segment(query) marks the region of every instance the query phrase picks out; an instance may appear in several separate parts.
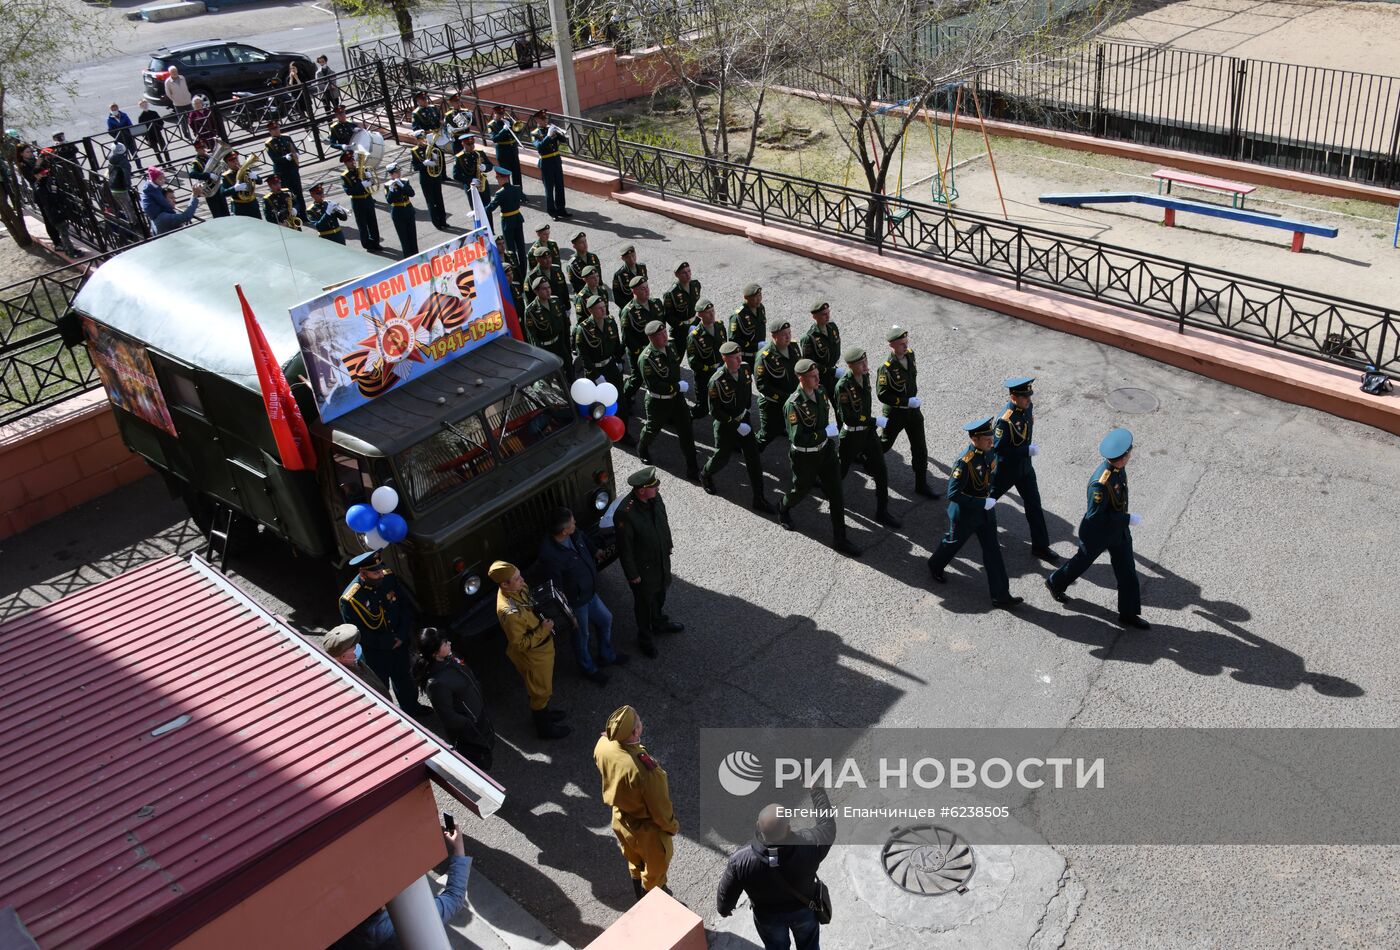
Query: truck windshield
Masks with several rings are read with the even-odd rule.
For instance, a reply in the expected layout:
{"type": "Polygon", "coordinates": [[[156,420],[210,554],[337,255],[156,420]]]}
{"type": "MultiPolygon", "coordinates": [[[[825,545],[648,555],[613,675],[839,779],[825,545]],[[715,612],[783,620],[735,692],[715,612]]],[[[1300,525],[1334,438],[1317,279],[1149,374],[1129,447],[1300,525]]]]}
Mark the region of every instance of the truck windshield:
{"type": "Polygon", "coordinates": [[[502,461],[515,456],[570,425],[577,416],[557,376],[550,376],[520,388],[511,395],[487,408],[485,416],[502,461]]]}
{"type": "Polygon", "coordinates": [[[416,507],[494,468],[496,461],[488,442],[484,425],[479,415],[471,415],[455,423],[443,423],[443,430],[399,454],[396,468],[416,507]]]}

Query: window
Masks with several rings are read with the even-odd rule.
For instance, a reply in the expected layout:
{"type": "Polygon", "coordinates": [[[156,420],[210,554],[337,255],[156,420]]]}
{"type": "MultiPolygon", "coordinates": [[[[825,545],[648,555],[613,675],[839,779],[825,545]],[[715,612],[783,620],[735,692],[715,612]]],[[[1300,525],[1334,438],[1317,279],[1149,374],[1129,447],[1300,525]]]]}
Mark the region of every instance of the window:
{"type": "Polygon", "coordinates": [[[333,477],[337,488],[347,508],[351,505],[362,502],[368,502],[373,485],[370,473],[366,471],[359,458],[337,451],[332,454],[333,477]]]}
{"type": "Polygon", "coordinates": [[[494,404],[486,410],[486,418],[502,460],[515,456],[571,424],[575,418],[575,411],[557,376],[549,376],[519,389],[514,395],[494,404]]]}
{"type": "Polygon", "coordinates": [[[228,48],[234,62],[242,64],[256,64],[266,62],[269,57],[266,52],[248,46],[233,45],[228,48]]]}
{"type": "Polygon", "coordinates": [[[496,463],[480,417],[474,415],[452,424],[444,424],[442,431],[400,453],[395,461],[401,485],[407,492],[415,508],[493,469],[496,463]]]}
{"type": "Polygon", "coordinates": [[[230,61],[228,54],[222,47],[212,47],[193,51],[183,54],[179,57],[178,64],[182,69],[203,68],[214,66],[227,65],[230,61]]]}
{"type": "Polygon", "coordinates": [[[159,72],[164,71],[167,67],[165,60],[158,58],[152,58],[148,66],[148,71],[153,72],[159,72]]]}
{"type": "Polygon", "coordinates": [[[205,413],[196,384],[193,379],[176,371],[171,371],[168,376],[171,385],[167,394],[171,403],[201,415],[205,413]]]}

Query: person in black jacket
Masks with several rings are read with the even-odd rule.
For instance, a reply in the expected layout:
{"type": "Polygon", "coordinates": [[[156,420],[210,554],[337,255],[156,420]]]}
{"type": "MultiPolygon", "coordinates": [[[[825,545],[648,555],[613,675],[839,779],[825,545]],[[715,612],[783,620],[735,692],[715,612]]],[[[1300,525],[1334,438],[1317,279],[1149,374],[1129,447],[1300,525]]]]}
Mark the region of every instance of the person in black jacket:
{"type": "Polygon", "coordinates": [[[601,686],[608,682],[609,676],[599,667],[625,664],[630,656],[614,651],[611,641],[612,614],[597,592],[599,551],[585,533],[577,531],[574,515],[567,507],[555,509],[551,517],[550,534],[542,541],[537,562],[539,571],[558,588],[567,600],[576,622],[573,644],[576,657],[585,677],[601,686]],[[592,658],[590,625],[598,630],[599,662],[592,658]]]}
{"type": "Polygon", "coordinates": [[[794,832],[777,805],[767,805],[759,815],[754,840],[731,854],[718,887],[717,910],[725,918],[732,913],[742,892],[748,895],[756,928],[766,950],[789,950],[789,933],[797,950],[819,950],[819,924],[810,902],[815,895],[817,869],[830,850],[836,834],[836,826],[825,789],[811,788],[811,801],[819,816],[815,827],[794,832]]]}
{"type": "Polygon", "coordinates": [[[484,706],[484,698],[480,685],[468,667],[452,653],[451,641],[437,628],[425,627],[415,637],[415,652],[412,671],[416,683],[429,697],[432,707],[450,736],[454,749],[484,771],[490,770],[496,735],[491,720],[484,706]]]}

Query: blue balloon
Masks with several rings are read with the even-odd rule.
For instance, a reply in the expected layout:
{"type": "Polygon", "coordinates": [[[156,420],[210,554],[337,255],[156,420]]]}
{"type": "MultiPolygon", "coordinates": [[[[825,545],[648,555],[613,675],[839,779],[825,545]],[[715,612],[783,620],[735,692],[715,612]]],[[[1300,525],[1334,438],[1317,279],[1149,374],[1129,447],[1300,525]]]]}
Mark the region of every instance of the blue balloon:
{"type": "Polygon", "coordinates": [[[591,408],[592,404],[588,404],[586,405],[576,405],[576,409],[580,417],[584,419],[587,419],[591,417],[591,408]]]}
{"type": "Polygon", "coordinates": [[[619,402],[615,401],[605,409],[605,416],[612,416],[617,414],[619,409],[619,402]]]}
{"type": "Polygon", "coordinates": [[[408,528],[406,521],[402,516],[394,513],[389,513],[379,517],[377,528],[380,534],[385,540],[394,543],[401,541],[407,536],[408,528]]]}
{"type": "Polygon", "coordinates": [[[374,529],[378,523],[379,516],[369,504],[362,503],[351,506],[347,511],[345,518],[348,528],[358,533],[364,533],[374,529]]]}

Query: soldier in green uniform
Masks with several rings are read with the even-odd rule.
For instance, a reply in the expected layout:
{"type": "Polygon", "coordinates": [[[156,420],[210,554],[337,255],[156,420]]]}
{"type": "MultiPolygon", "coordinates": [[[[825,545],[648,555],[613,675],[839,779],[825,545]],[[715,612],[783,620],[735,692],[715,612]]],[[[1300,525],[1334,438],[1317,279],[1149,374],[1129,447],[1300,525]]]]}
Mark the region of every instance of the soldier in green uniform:
{"type": "Polygon", "coordinates": [[[833,532],[833,547],[839,552],[853,558],[861,555],[861,550],[847,539],[844,500],[836,440],[839,430],[835,422],[830,421],[828,400],[819,383],[819,370],[813,360],[802,358],[793,367],[800,385],[787,399],[783,408],[790,444],[791,486],[778,505],[778,519],[785,530],[794,530],[791,511],[818,482],[828,501],[833,532]]]}
{"type": "Polygon", "coordinates": [[[1033,555],[1052,564],[1060,562],[1060,556],[1049,547],[1048,532],[1032,459],[1040,452],[1035,441],[1032,399],[1034,378],[1021,376],[1006,379],[1003,384],[1008,389],[1010,400],[995,423],[993,452],[997,460],[992,496],[999,499],[1014,487],[1020,495],[1028,522],[1033,555]]]}
{"type": "Polygon", "coordinates": [[[532,258],[536,249],[544,248],[550,253],[552,263],[561,264],[561,258],[558,244],[550,239],[551,225],[546,222],[535,228],[536,238],[528,250],[532,258]]]}
{"type": "Polygon", "coordinates": [[[881,433],[881,443],[884,451],[889,451],[900,432],[908,432],[916,494],[930,498],[938,498],[938,493],[929,488],[927,469],[928,463],[926,437],[920,399],[917,394],[917,374],[914,352],[908,348],[908,331],[895,325],[887,333],[891,354],[877,370],[876,392],[889,421],[881,433]]]}
{"type": "Polygon", "coordinates": [[[582,291],[585,283],[583,272],[584,267],[593,266],[601,277],[601,262],[597,255],[589,250],[587,234],[580,230],[569,239],[574,251],[574,255],[569,264],[567,270],[571,287],[575,293],[582,291]]]}
{"type": "Polygon", "coordinates": [[[762,287],[756,283],[750,283],[743,289],[744,303],[729,317],[728,332],[729,339],[739,345],[744,354],[744,360],[750,368],[754,368],[756,352],[763,341],[764,329],[767,323],[765,307],[762,302],[762,287]]]}
{"type": "Polygon", "coordinates": [[[1150,630],[1150,624],[1141,617],[1140,589],[1133,552],[1131,528],[1141,522],[1140,516],[1129,511],[1129,495],[1125,468],[1132,455],[1133,439],[1130,430],[1119,428],[1111,431],[1101,442],[1099,451],[1104,460],[1096,469],[1087,486],[1087,510],[1079,526],[1079,548],[1071,559],[1057,568],[1044,583],[1052,597],[1061,604],[1067,600],[1066,588],[1081,576],[1106,549],[1109,553],[1117,587],[1118,621],[1123,626],[1141,630],[1150,630]]]}
{"type": "Polygon", "coordinates": [[[298,217],[294,195],[282,188],[280,176],[273,174],[264,179],[269,187],[269,193],[263,198],[263,218],[268,222],[292,229],[292,220],[298,217]]]}
{"type": "Polygon", "coordinates": [[[619,505],[615,515],[615,524],[619,563],[632,592],[640,652],[651,659],[657,656],[654,638],[656,634],[683,632],[685,626],[669,619],[665,611],[665,596],[671,581],[671,556],[673,542],[665,505],[659,494],[659,481],[654,467],[646,466],[633,473],[627,480],[632,489],[619,505]]]}
{"type": "Polygon", "coordinates": [[[283,189],[291,193],[298,217],[306,217],[305,200],[302,191],[302,184],[299,172],[299,155],[292,139],[288,136],[281,134],[279,120],[273,119],[267,122],[268,138],[264,146],[265,152],[281,182],[283,189]]]}
{"type": "Polygon", "coordinates": [[[849,369],[837,380],[835,392],[835,408],[841,431],[839,457],[843,482],[852,465],[859,463],[875,482],[877,501],[876,521],[888,527],[899,528],[901,523],[888,512],[888,475],[878,431],[889,421],[873,412],[873,394],[868,372],[868,361],[865,349],[855,346],[846,348],[842,355],[849,369]]]}
{"type": "Polygon", "coordinates": [[[695,308],[700,321],[689,330],[684,346],[686,357],[696,382],[696,397],[692,417],[698,419],[709,414],[708,399],[708,382],[722,363],[720,347],[727,341],[727,335],[723,326],[716,321],[714,304],[706,298],[696,301],[695,308]]]}
{"type": "Polygon", "coordinates": [[[681,377],[681,365],[669,349],[665,324],[655,318],[645,326],[648,343],[638,358],[639,375],[646,392],[645,400],[646,420],[639,439],[638,456],[644,463],[651,464],[650,447],[663,427],[670,427],[677,435],[686,464],[686,478],[693,481],[698,478],[699,469],[693,435],[690,408],[684,397],[690,385],[681,377]]]}
{"type": "Polygon", "coordinates": [[[985,417],[962,426],[972,442],[953,468],[948,487],[948,531],[928,560],[928,568],[933,581],[946,584],[944,569],[967,540],[975,534],[982,549],[983,563],[994,607],[1014,610],[1024,599],[1010,594],[1009,581],[999,545],[994,508],[997,500],[990,495],[996,460],[990,453],[993,441],[991,417],[985,417]]]}
{"type": "Polygon", "coordinates": [[[526,275],[527,286],[535,275],[544,275],[549,282],[552,294],[562,306],[567,306],[570,297],[568,285],[562,269],[554,258],[548,247],[537,244],[531,248],[530,255],[529,270],[526,275]]]}
{"type": "Polygon", "coordinates": [[[497,190],[485,207],[487,213],[499,209],[501,213],[501,231],[508,247],[514,257],[518,275],[523,280],[521,269],[526,268],[528,259],[524,242],[523,219],[521,208],[525,196],[520,187],[511,182],[512,170],[498,163],[495,172],[497,176],[497,190]]]}
{"type": "Polygon", "coordinates": [[[423,90],[416,90],[413,94],[413,99],[415,106],[411,114],[411,127],[415,133],[422,131],[426,133],[430,143],[441,129],[442,123],[441,111],[436,107],[430,104],[427,92],[423,90]]]}
{"type": "Polygon", "coordinates": [[[648,344],[647,325],[653,321],[662,319],[661,307],[650,296],[649,286],[645,275],[636,275],[631,278],[628,288],[628,302],[622,308],[619,318],[623,344],[628,356],[629,369],[622,395],[624,401],[629,402],[642,385],[638,363],[641,353],[648,344]]]}
{"type": "Polygon", "coordinates": [[[785,403],[788,397],[799,386],[794,366],[802,358],[799,347],[792,342],[790,322],[784,318],[776,317],[767,323],[771,339],[757,353],[754,365],[754,377],[759,396],[759,422],[757,444],[761,452],[769,443],[784,436],[787,432],[784,425],[785,403]]]}
{"type": "Polygon", "coordinates": [[[309,190],[312,203],[308,209],[306,221],[323,238],[344,245],[346,242],[341,230],[341,222],[348,220],[348,213],[333,202],[326,202],[323,184],[316,183],[309,190]]]}
{"type": "Polygon", "coordinates": [[[607,289],[601,286],[599,269],[594,265],[590,264],[582,268],[582,284],[579,290],[574,296],[574,305],[577,317],[581,321],[585,319],[589,313],[588,304],[588,298],[595,296],[599,297],[605,313],[609,312],[610,299],[607,289]]]}
{"type": "MultiPolygon", "coordinates": [[[[616,320],[607,313],[605,299],[593,293],[584,302],[584,310],[573,330],[572,339],[583,374],[596,381],[601,378],[611,383],[621,391],[623,379],[619,366],[624,356],[616,320]]],[[[618,416],[626,423],[630,416],[629,407],[624,403],[619,406],[618,416]]],[[[635,444],[635,439],[626,432],[621,441],[625,444],[635,444]]]]}
{"type": "Polygon", "coordinates": [[[416,630],[414,605],[408,592],[376,552],[366,552],[351,559],[350,563],[358,569],[358,576],[344,589],[339,601],[339,614],[344,622],[354,625],[359,632],[366,663],[381,680],[392,685],[396,701],[406,714],[415,719],[423,717],[427,710],[419,704],[417,687],[410,673],[410,653],[412,638],[416,630]]]}
{"type": "Polygon", "coordinates": [[[726,341],[718,348],[724,364],[710,376],[707,387],[716,449],[702,471],[701,485],[708,494],[717,494],[713,478],[727,463],[734,449],[739,448],[744,457],[753,495],[752,508],[757,511],[770,513],[774,510],[765,498],[763,475],[759,450],[749,421],[749,410],[752,397],[752,372],[744,362],[742,350],[732,341],[726,341]]]}
{"type": "Polygon", "coordinates": [[[818,364],[822,387],[829,395],[836,392],[837,378],[841,372],[838,362],[842,349],[839,327],[831,321],[829,303],[824,299],[813,302],[810,309],[813,321],[800,340],[801,355],[818,364]]]}
{"type": "Polygon", "coordinates": [[[536,273],[527,287],[534,296],[525,311],[525,330],[528,342],[535,346],[549,351],[560,357],[566,370],[571,369],[573,361],[570,342],[570,322],[567,315],[562,311],[552,293],[549,281],[543,274],[536,273]]]}
{"type": "MultiPolygon", "coordinates": [[[[683,356],[690,330],[695,320],[697,303],[700,298],[701,285],[699,281],[692,279],[689,262],[681,262],[674,271],[676,281],[663,298],[664,319],[668,326],[670,343],[674,354],[679,359],[683,356]]],[[[707,377],[696,376],[697,384],[707,377]]]]}
{"type": "Polygon", "coordinates": [[[637,276],[647,277],[647,266],[637,262],[635,246],[628,244],[621,249],[620,256],[623,263],[615,272],[612,279],[612,292],[614,301],[619,307],[623,307],[632,300],[632,285],[637,276]]]}

